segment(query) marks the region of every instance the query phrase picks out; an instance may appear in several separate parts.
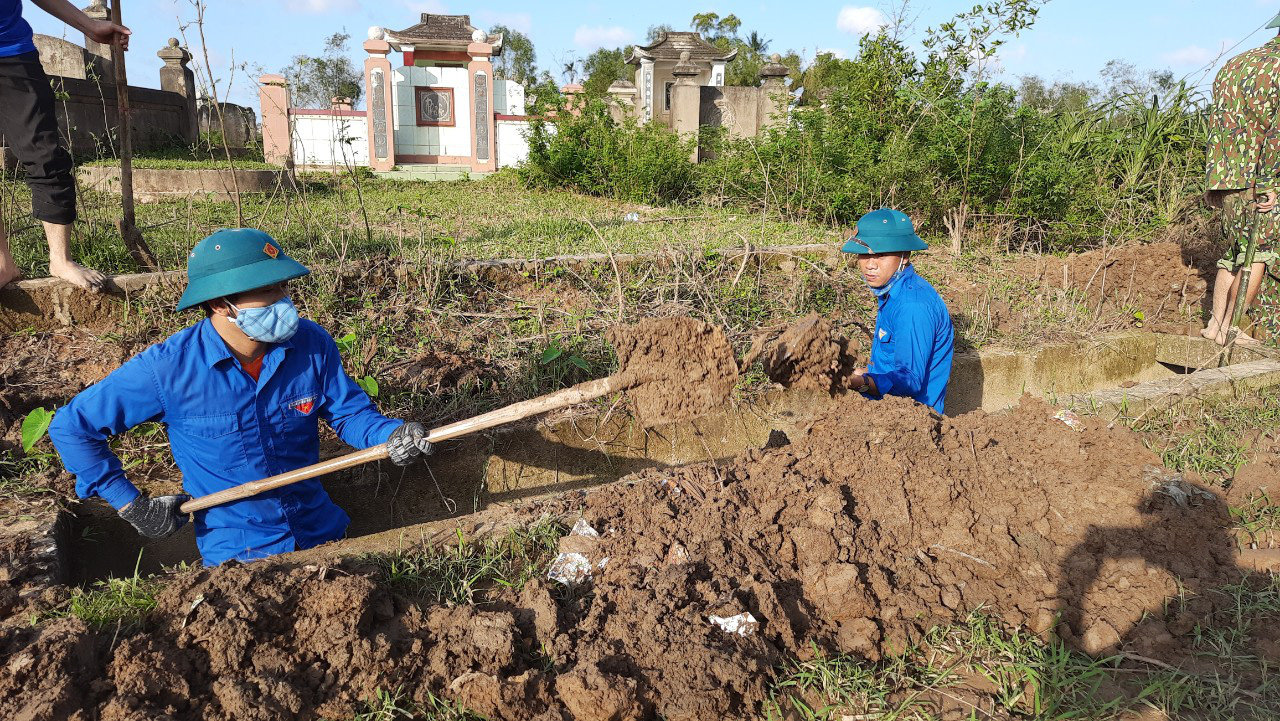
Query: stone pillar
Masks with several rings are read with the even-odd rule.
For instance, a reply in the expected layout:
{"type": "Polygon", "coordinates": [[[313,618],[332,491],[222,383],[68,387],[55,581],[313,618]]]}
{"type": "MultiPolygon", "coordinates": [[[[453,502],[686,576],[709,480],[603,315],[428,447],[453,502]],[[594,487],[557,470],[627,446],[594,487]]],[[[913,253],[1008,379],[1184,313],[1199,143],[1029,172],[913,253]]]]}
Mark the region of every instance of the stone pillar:
{"type": "Polygon", "coordinates": [[[582,108],[581,105],[582,101],[581,96],[584,91],[584,86],[577,83],[570,83],[561,87],[561,93],[565,100],[565,107],[566,111],[575,116],[580,116],[582,108]]]}
{"type": "Polygon", "coordinates": [[[622,122],[629,118],[634,118],[636,114],[635,102],[637,93],[637,89],[633,82],[623,80],[619,80],[610,85],[607,92],[614,101],[609,109],[615,121],[622,122]]]}
{"type": "Polygon", "coordinates": [[[368,154],[370,168],[376,171],[390,171],[395,165],[393,78],[391,66],[388,57],[392,47],[385,40],[385,32],[382,28],[375,26],[369,29],[369,39],[362,45],[369,56],[365,60],[364,70],[366,98],[367,132],[369,147],[368,154]]]}
{"type": "Polygon", "coordinates": [[[346,97],[332,97],[330,103],[330,109],[348,111],[353,109],[353,102],[352,98],[346,97]]]}
{"type": "Polygon", "coordinates": [[[260,100],[264,158],[266,162],[287,167],[292,167],[292,142],[290,121],[288,113],[290,106],[286,80],[283,76],[275,74],[267,74],[260,77],[260,100]]]}
{"type": "Polygon", "coordinates": [[[757,126],[760,130],[780,124],[785,120],[790,102],[790,98],[785,86],[785,80],[790,71],[786,66],[781,64],[779,54],[772,54],[770,62],[761,69],[760,74],[762,81],[758,105],[757,126]]]}
{"type": "Polygon", "coordinates": [[[488,34],[481,30],[476,30],[466,52],[472,57],[468,67],[468,89],[471,102],[472,148],[471,168],[474,173],[489,173],[497,170],[496,126],[493,105],[493,68],[491,60],[493,46],[486,41],[488,34]]]}
{"type": "MultiPolygon", "coordinates": [[[[695,78],[700,74],[699,68],[691,62],[689,52],[683,51],[679,61],[672,71],[673,75],[676,79],[672,92],[671,116],[672,128],[684,139],[696,139],[699,126],[701,90],[695,78]]],[[[697,163],[699,150],[695,147],[691,155],[691,160],[697,163]]]]}
{"type": "Polygon", "coordinates": [[[185,141],[188,145],[198,140],[197,91],[194,74],[188,65],[193,55],[181,46],[176,38],[169,38],[167,45],[156,54],[165,64],[160,70],[160,86],[162,90],[177,93],[185,98],[187,109],[187,129],[185,141]]]}
{"type": "MultiPolygon", "coordinates": [[[[105,85],[115,85],[114,67],[111,46],[98,43],[85,34],[85,48],[88,53],[98,58],[97,64],[102,70],[103,76],[100,80],[105,85]]],[[[90,5],[82,10],[91,18],[97,20],[110,20],[110,12],[104,0],[91,0],[90,5]]]]}
{"type": "Polygon", "coordinates": [[[642,59],[640,67],[637,73],[637,81],[639,85],[638,101],[640,105],[640,123],[646,123],[652,120],[654,111],[654,91],[653,86],[654,64],[653,59],[642,59]]]}

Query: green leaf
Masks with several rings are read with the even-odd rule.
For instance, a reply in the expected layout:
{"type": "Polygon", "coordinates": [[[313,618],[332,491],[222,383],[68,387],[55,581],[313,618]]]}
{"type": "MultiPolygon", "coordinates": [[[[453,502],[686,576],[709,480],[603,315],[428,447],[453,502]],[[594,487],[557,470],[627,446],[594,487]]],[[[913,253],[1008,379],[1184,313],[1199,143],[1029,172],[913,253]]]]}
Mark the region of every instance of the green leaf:
{"type": "Polygon", "coordinates": [[[356,345],[357,339],[356,335],[352,332],[347,334],[341,338],[337,339],[336,343],[341,353],[348,354],[354,351],[356,345]]]}
{"type": "Polygon", "coordinates": [[[585,371],[590,372],[590,366],[583,358],[577,355],[572,355],[567,359],[571,364],[585,371]]]}
{"type": "Polygon", "coordinates": [[[33,410],[25,417],[21,425],[21,440],[24,453],[30,453],[32,449],[44,436],[54,416],[54,412],[41,407],[33,410]]]}
{"type": "Polygon", "coordinates": [[[540,364],[545,365],[559,358],[564,352],[562,348],[557,344],[553,342],[541,355],[539,362],[540,364]]]}
{"type": "Polygon", "coordinates": [[[376,398],[379,394],[379,386],[376,380],[370,376],[365,376],[364,378],[357,380],[357,384],[371,397],[376,398]]]}

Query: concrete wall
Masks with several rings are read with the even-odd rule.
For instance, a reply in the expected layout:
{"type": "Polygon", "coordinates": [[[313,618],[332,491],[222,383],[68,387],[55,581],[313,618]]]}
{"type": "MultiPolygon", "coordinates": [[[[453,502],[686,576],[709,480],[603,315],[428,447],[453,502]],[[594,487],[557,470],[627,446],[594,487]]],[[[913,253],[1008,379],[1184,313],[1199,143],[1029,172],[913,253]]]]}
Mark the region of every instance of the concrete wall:
{"type": "Polygon", "coordinates": [[[85,48],[63,39],[36,33],[33,37],[45,73],[49,75],[82,79],[90,79],[90,71],[104,82],[114,82],[111,70],[102,59],[88,52],[85,48]]]}
{"type": "Polygon", "coordinates": [[[292,123],[293,155],[295,163],[300,166],[368,166],[367,114],[362,111],[322,110],[295,109],[290,111],[292,123]]]}
{"type": "MultiPolygon", "coordinates": [[[[666,84],[670,83],[674,86],[675,78],[672,71],[677,61],[655,61],[653,69],[653,78],[651,87],[654,106],[653,113],[653,121],[672,127],[672,114],[666,106],[666,84]]],[[[708,66],[692,79],[700,86],[709,86],[712,79],[712,68],[708,66]]]]}
{"type": "MultiPolygon", "coordinates": [[[[83,79],[54,76],[51,80],[56,91],[61,97],[56,101],[55,110],[62,138],[70,140],[70,150],[79,157],[114,153],[107,130],[118,125],[117,100],[114,86],[83,79]]],[[[129,86],[133,151],[138,152],[176,145],[189,145],[195,141],[191,131],[187,98],[177,93],[129,86]]]]}
{"type": "MultiPolygon", "coordinates": [[[[427,162],[413,157],[438,156],[456,159],[460,163],[469,163],[472,154],[471,145],[473,125],[468,70],[464,67],[401,67],[393,70],[394,96],[393,128],[396,157],[411,156],[398,162],[427,162]],[[415,110],[415,87],[449,87],[453,89],[455,121],[452,127],[417,126],[415,110]]],[[[456,162],[442,158],[441,162],[456,162]]]]}
{"type": "Polygon", "coordinates": [[[510,120],[498,119],[496,125],[498,167],[512,167],[522,164],[528,156],[528,142],[529,122],[525,120],[510,120]]]}
{"type": "Polygon", "coordinates": [[[494,88],[494,99],[493,113],[500,115],[524,115],[526,111],[525,90],[521,85],[509,80],[495,78],[493,82],[494,88]]]}
{"type": "Polygon", "coordinates": [[[233,148],[243,148],[252,143],[257,143],[257,120],[254,111],[250,108],[230,103],[219,103],[222,118],[211,102],[199,106],[197,113],[199,132],[222,134],[228,147],[233,148]]]}

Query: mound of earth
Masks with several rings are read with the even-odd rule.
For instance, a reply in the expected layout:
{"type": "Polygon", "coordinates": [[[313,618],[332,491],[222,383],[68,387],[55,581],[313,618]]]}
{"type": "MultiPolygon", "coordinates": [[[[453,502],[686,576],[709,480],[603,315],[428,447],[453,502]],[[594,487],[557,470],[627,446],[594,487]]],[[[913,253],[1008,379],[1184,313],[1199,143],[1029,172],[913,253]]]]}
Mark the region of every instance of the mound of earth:
{"type": "Polygon", "coordinates": [[[619,483],[524,510],[528,522],[548,509],[587,521],[599,534],[567,535],[560,550],[578,552],[591,563],[589,594],[538,580],[481,607],[420,606],[390,592],[350,561],[331,569],[271,563],[226,566],[181,576],[162,593],[145,632],[114,639],[69,620],[0,632],[0,718],[205,719],[348,718],[379,689],[400,689],[422,702],[431,691],[497,719],[699,719],[756,717],[778,664],[822,650],[879,658],[921,638],[926,630],[980,609],[1009,623],[1060,636],[1094,654],[1124,649],[1168,661],[1180,658],[1186,636],[1219,598],[1206,590],[1238,578],[1223,499],[1162,470],[1137,436],[1088,418],[1076,429],[1054,418],[1054,409],[1030,398],[1009,413],[942,418],[902,398],[874,402],[842,395],[789,444],[750,452],[733,462],[647,470],[619,483]],[[746,621],[728,631],[711,618],[746,621]],[[1182,591],[1187,604],[1164,602],[1182,591]]]}
{"type": "Polygon", "coordinates": [[[628,395],[636,414],[644,425],[652,426],[676,422],[704,414],[724,404],[737,380],[738,368],[732,348],[721,328],[689,317],[648,318],[632,325],[611,327],[605,337],[615,349],[622,372],[644,381],[629,390],[628,395]]]}

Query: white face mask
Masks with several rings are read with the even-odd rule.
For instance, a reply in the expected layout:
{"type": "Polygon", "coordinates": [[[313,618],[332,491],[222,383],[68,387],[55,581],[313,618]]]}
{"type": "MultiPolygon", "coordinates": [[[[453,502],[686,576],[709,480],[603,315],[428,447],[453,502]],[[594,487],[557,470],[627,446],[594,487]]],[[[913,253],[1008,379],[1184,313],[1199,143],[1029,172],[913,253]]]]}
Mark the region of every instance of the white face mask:
{"type": "Polygon", "coordinates": [[[286,341],[296,333],[300,320],[300,315],[288,296],[268,306],[257,308],[239,308],[228,301],[228,305],[236,312],[236,317],[229,320],[249,338],[259,342],[276,343],[286,341]]]}

